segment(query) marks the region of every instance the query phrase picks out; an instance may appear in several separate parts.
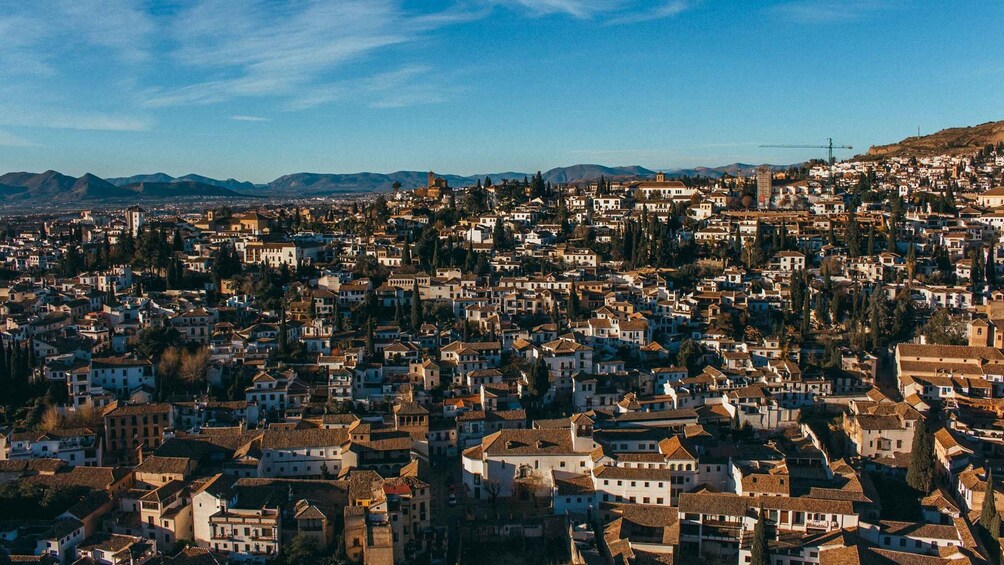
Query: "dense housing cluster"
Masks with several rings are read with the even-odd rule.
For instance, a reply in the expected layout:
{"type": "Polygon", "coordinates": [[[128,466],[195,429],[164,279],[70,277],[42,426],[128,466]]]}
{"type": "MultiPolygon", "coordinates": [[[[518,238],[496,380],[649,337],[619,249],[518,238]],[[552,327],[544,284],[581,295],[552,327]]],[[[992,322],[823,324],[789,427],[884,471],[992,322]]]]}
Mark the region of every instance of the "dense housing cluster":
{"type": "Polygon", "coordinates": [[[488,179],[460,188],[431,173],[426,185],[358,199],[320,198],[242,208],[167,206],[6,217],[0,227],[2,345],[0,357],[0,551],[16,561],[107,563],[506,563],[685,563],[698,561],[763,565],[874,563],[958,564],[999,560],[1001,451],[1004,430],[1004,256],[997,242],[1004,227],[1004,146],[989,146],[972,155],[816,163],[712,178],[621,178],[553,185],[542,178],[488,179]]]}

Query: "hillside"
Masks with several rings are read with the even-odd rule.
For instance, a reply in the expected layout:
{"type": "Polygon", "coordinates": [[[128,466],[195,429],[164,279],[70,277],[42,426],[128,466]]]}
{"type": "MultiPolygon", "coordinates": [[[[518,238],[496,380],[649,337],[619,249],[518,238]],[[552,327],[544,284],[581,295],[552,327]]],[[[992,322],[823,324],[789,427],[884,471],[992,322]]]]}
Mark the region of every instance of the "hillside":
{"type": "Polygon", "coordinates": [[[855,157],[855,159],[878,159],[888,157],[922,157],[942,154],[961,155],[975,152],[987,145],[1004,142],[1004,120],[967,127],[948,128],[929,135],[909,137],[897,143],[869,147],[868,154],[855,157]]]}
{"type": "Polygon", "coordinates": [[[13,172],[0,176],[0,184],[24,188],[26,196],[51,197],[61,195],[70,191],[78,179],[50,170],[43,173],[13,172]]]}
{"type": "Polygon", "coordinates": [[[99,200],[117,198],[123,198],[133,196],[133,192],[127,189],[116,186],[87,172],[73,183],[69,191],[64,193],[51,195],[51,198],[55,201],[99,200]]]}
{"type": "Polygon", "coordinates": [[[655,172],[639,166],[610,167],[592,164],[580,164],[567,167],[554,168],[542,174],[544,180],[553,184],[558,183],[567,183],[596,180],[602,176],[608,179],[624,179],[654,176],[655,172]]]}
{"type": "Polygon", "coordinates": [[[189,174],[178,177],[173,177],[165,173],[158,172],[150,174],[142,174],[125,177],[108,178],[104,179],[113,185],[120,186],[133,185],[139,183],[180,183],[191,182],[223,188],[235,191],[250,191],[260,187],[251,182],[241,181],[231,178],[224,180],[215,179],[195,174],[189,174]]]}

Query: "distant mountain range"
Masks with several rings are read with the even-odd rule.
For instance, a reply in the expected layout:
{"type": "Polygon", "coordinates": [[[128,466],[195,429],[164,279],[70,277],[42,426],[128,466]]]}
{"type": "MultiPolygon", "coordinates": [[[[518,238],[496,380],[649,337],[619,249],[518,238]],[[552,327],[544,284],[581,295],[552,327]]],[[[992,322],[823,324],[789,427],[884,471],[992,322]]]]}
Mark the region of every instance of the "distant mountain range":
{"type": "Polygon", "coordinates": [[[142,183],[193,183],[214,186],[235,191],[248,191],[256,189],[256,185],[250,182],[237,180],[232,178],[221,180],[214,179],[194,174],[190,174],[179,177],[172,177],[164,173],[155,173],[135,175],[130,177],[109,178],[104,179],[115,186],[124,186],[142,183]]]}
{"type": "Polygon", "coordinates": [[[50,170],[42,173],[13,172],[0,176],[0,200],[7,203],[44,204],[65,204],[122,200],[127,201],[181,198],[240,198],[246,195],[212,184],[190,180],[175,179],[159,182],[139,181],[116,184],[89,173],[77,178],[50,170]]]}
{"type": "MultiPolygon", "coordinates": [[[[428,171],[401,171],[390,173],[296,173],[282,176],[267,184],[259,184],[233,179],[220,180],[193,174],[175,177],[162,172],[104,179],[89,173],[77,178],[50,170],[43,173],[13,172],[0,176],[0,202],[17,203],[37,199],[55,204],[64,204],[126,200],[159,200],[204,198],[294,197],[368,193],[391,190],[396,181],[405,189],[427,186],[428,171]]],[[[592,164],[581,164],[556,168],[541,173],[545,181],[555,184],[595,181],[602,176],[610,180],[619,180],[655,177],[656,171],[639,166],[610,167],[592,164]]],[[[754,170],[756,165],[736,163],[719,167],[667,170],[667,176],[674,178],[690,176],[720,177],[724,174],[745,174],[754,170]]],[[[531,177],[534,173],[518,172],[504,172],[466,176],[441,173],[451,186],[470,186],[487,177],[494,181],[531,177]]],[[[769,165],[777,170],[788,167],[769,165]]]]}
{"type": "MultiPolygon", "coordinates": [[[[391,173],[373,173],[367,172],[347,174],[319,173],[298,173],[282,176],[267,185],[257,186],[274,194],[294,193],[307,195],[369,192],[390,190],[395,182],[399,182],[404,188],[413,188],[427,185],[427,171],[399,171],[391,173]]],[[[656,171],[635,165],[614,167],[592,164],[579,164],[571,166],[554,168],[542,173],[544,180],[553,184],[563,184],[598,180],[601,176],[611,180],[618,180],[655,177],[656,171]]],[[[666,170],[668,177],[701,176],[719,178],[724,174],[750,173],[757,165],[734,163],[722,167],[666,170]]],[[[487,177],[495,181],[503,179],[520,179],[533,176],[533,172],[503,172],[465,176],[450,174],[438,174],[452,186],[470,186],[487,177]]],[[[769,165],[776,169],[783,169],[788,167],[769,165]]]]}
{"type": "MultiPolygon", "coordinates": [[[[400,171],[389,173],[322,173],[302,172],[285,175],[263,185],[231,178],[220,180],[194,174],[174,177],[162,172],[104,179],[88,173],[76,179],[51,170],[43,173],[14,172],[0,175],[0,203],[24,203],[32,205],[39,203],[65,204],[89,202],[215,198],[288,198],[370,193],[391,190],[396,182],[406,189],[427,186],[427,171],[400,171]]],[[[949,128],[930,135],[907,138],[897,143],[871,147],[866,155],[858,156],[854,159],[877,159],[893,156],[917,156],[973,153],[986,145],[1004,142],[1004,120],[969,127],[949,128]]],[[[635,165],[612,167],[594,164],[579,164],[555,168],[542,173],[544,180],[553,184],[595,181],[602,176],[613,181],[655,177],[656,171],[635,165]]],[[[741,162],[717,167],[699,167],[683,169],[663,169],[670,178],[693,177],[719,177],[751,174],[758,166],[741,162]]],[[[468,175],[440,174],[452,186],[469,186],[488,177],[496,182],[502,179],[524,179],[534,172],[509,172],[468,175]]],[[[775,170],[787,169],[790,165],[766,165],[775,170]]]]}

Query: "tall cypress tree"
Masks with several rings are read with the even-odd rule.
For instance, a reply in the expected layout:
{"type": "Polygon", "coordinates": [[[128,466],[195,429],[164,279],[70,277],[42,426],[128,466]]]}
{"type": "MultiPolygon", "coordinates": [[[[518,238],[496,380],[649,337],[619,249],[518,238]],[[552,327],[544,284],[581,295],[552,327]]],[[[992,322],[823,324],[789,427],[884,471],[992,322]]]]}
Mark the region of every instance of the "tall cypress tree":
{"type": "Polygon", "coordinates": [[[569,318],[574,321],[579,319],[581,306],[580,305],[580,301],[574,281],[571,286],[569,300],[569,318]]]}
{"type": "Polygon", "coordinates": [[[770,559],[767,534],[766,529],[766,519],[761,509],[754,529],[751,544],[751,558],[750,565],[770,565],[770,559]]]}
{"type": "Polygon", "coordinates": [[[368,355],[373,355],[374,351],[374,323],[372,317],[370,317],[367,322],[367,329],[365,347],[368,355]]]}
{"type": "Polygon", "coordinates": [[[288,352],[288,343],[285,306],[286,305],[282,304],[279,311],[280,320],[279,329],[279,341],[278,346],[280,355],[285,356],[288,352]]]}
{"type": "Polygon", "coordinates": [[[410,243],[406,240],[403,247],[402,254],[402,259],[401,261],[402,265],[410,265],[412,262],[412,256],[411,252],[410,243]]]}
{"type": "Polygon", "coordinates": [[[859,227],[853,210],[848,216],[845,232],[849,257],[857,257],[860,253],[860,244],[859,227]]]}
{"type": "Polygon", "coordinates": [[[928,429],[925,421],[922,417],[917,423],[912,443],[911,456],[906,479],[909,486],[926,494],[932,490],[934,483],[934,473],[933,462],[934,458],[933,447],[933,436],[928,429]]]}
{"type": "Polygon", "coordinates": [[[885,306],[885,299],[881,295],[881,288],[876,288],[872,290],[870,310],[870,331],[873,351],[877,351],[881,345],[884,335],[883,327],[887,319],[887,314],[885,306]]]}
{"type": "Polygon", "coordinates": [[[412,329],[415,330],[420,327],[421,321],[421,316],[422,308],[417,279],[414,279],[411,300],[411,313],[410,320],[412,329]]]}
{"type": "Polygon", "coordinates": [[[530,394],[537,400],[543,398],[547,393],[550,387],[550,382],[549,373],[546,362],[543,358],[538,358],[532,369],[528,383],[530,394]]]}
{"type": "Polygon", "coordinates": [[[986,279],[988,286],[991,290],[995,288],[997,280],[995,257],[995,246],[991,245],[987,253],[985,271],[986,269],[986,279]]]}
{"type": "MultiPolygon", "coordinates": [[[[3,344],[2,338],[0,338],[0,390],[10,390],[11,380],[10,370],[6,348],[3,344]]],[[[6,398],[0,400],[0,406],[8,403],[6,398]]]]}
{"type": "Polygon", "coordinates": [[[802,312],[800,326],[800,332],[803,340],[807,339],[811,329],[811,302],[810,295],[807,291],[804,296],[802,308],[802,312]]]}
{"type": "Polygon", "coordinates": [[[981,248],[974,248],[970,254],[971,260],[971,274],[972,292],[975,294],[982,292],[984,276],[983,260],[983,254],[981,248]]]}
{"type": "Polygon", "coordinates": [[[996,536],[1000,533],[991,531],[993,519],[997,514],[995,500],[995,487],[993,483],[993,479],[992,472],[989,467],[988,462],[986,484],[984,494],[984,498],[980,518],[980,525],[996,536]]]}
{"type": "Polygon", "coordinates": [[[999,535],[1001,527],[1001,517],[999,513],[995,512],[988,529],[990,539],[987,543],[988,549],[993,560],[997,563],[1001,563],[1001,545],[999,539],[999,535]]]}

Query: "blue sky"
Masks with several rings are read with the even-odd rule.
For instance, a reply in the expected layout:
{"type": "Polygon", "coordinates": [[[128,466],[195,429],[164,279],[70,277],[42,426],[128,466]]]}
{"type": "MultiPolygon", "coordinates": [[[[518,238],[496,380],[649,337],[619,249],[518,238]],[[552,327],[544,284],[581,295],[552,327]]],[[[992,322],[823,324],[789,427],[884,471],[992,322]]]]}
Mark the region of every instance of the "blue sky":
{"type": "Polygon", "coordinates": [[[0,0],[0,170],[57,171],[115,176],[159,171],[267,181],[285,173],[422,170],[467,174],[514,170],[529,171],[579,163],[673,168],[741,162],[788,163],[819,156],[820,152],[758,148],[761,143],[823,143],[828,136],[859,149],[942,128],[1004,118],[1004,43],[999,41],[1004,3],[961,0],[950,3],[914,0],[332,0],[311,2],[178,0],[169,2],[0,0]]]}

